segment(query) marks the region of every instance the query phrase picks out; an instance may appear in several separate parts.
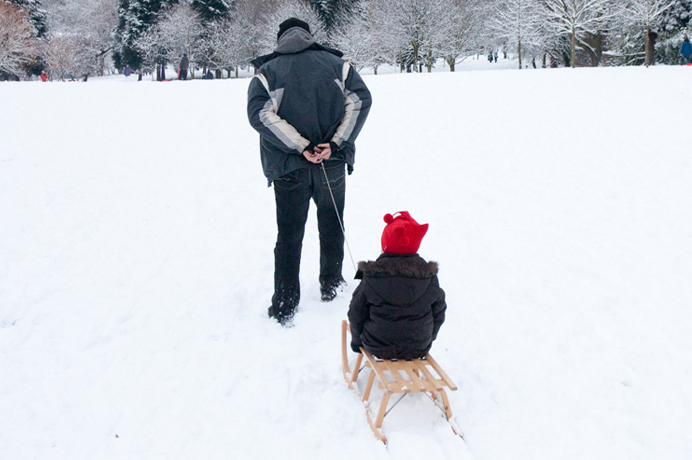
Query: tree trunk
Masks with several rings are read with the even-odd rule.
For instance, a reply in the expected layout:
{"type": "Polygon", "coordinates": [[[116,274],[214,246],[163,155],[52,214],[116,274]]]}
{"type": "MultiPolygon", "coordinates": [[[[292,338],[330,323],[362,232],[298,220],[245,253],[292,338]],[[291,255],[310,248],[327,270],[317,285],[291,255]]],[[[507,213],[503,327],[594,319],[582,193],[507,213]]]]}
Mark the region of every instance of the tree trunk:
{"type": "Polygon", "coordinates": [[[518,67],[521,71],[522,67],[522,60],[521,43],[521,39],[519,39],[518,42],[517,53],[518,51],[518,67]]]}
{"type": "Polygon", "coordinates": [[[576,42],[576,34],[573,26],[571,37],[571,58],[570,60],[571,68],[575,68],[576,67],[575,62],[576,42]]]}

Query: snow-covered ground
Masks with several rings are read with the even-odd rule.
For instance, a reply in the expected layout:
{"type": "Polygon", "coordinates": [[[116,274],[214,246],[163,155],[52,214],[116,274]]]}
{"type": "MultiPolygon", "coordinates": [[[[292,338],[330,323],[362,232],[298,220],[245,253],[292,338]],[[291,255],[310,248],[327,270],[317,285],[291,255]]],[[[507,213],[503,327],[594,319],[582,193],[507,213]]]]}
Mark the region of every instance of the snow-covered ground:
{"type": "MultiPolygon", "coordinates": [[[[113,77],[81,83],[0,83],[0,459],[418,459],[692,459],[692,280],[692,154],[689,146],[692,68],[650,67],[379,75],[365,77],[375,99],[371,115],[359,139],[356,171],[348,180],[346,220],[348,238],[355,261],[377,257],[384,213],[405,210],[430,226],[420,254],[441,264],[440,281],[448,296],[448,315],[432,353],[460,388],[449,397],[465,441],[457,438],[428,398],[406,397],[385,420],[387,447],[373,437],[356,393],[347,389],[340,369],[340,328],[355,281],[332,303],[319,302],[317,233],[314,213],[309,220],[302,265],[303,300],[293,328],[286,329],[265,317],[273,286],[274,198],[260,170],[257,135],[248,125],[245,110],[247,79],[158,83],[113,77]]],[[[352,279],[353,268],[347,256],[345,276],[352,279]]]]}

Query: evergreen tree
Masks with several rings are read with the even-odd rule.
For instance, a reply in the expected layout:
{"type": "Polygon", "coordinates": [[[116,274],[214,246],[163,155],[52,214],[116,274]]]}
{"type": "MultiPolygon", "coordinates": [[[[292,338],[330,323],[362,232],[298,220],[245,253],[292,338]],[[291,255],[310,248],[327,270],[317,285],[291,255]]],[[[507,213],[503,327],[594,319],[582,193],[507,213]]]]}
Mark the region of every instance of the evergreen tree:
{"type": "Polygon", "coordinates": [[[309,0],[309,4],[313,8],[324,25],[325,31],[330,36],[348,23],[351,18],[353,11],[357,9],[360,0],[309,0]]]}
{"type": "Polygon", "coordinates": [[[231,11],[233,11],[235,4],[235,0],[192,0],[191,5],[194,11],[198,13],[201,16],[203,23],[213,22],[221,18],[228,16],[231,11]]]}
{"type": "Polygon", "coordinates": [[[47,12],[42,9],[41,0],[12,0],[9,2],[15,4],[28,13],[29,17],[29,24],[33,27],[33,31],[36,37],[41,38],[47,31],[47,12]]]}
{"type": "Polygon", "coordinates": [[[676,33],[683,29],[687,29],[692,18],[692,0],[678,0],[672,7],[663,14],[661,19],[662,27],[662,31],[667,35],[671,35],[676,33]]]}
{"type": "Polygon", "coordinates": [[[661,15],[660,26],[660,48],[658,54],[664,63],[671,64],[677,64],[681,61],[679,52],[684,35],[692,36],[692,0],[677,0],[674,5],[661,15]]]}
{"type": "Polygon", "coordinates": [[[141,51],[137,49],[136,42],[138,38],[158,21],[160,15],[172,5],[177,3],[177,0],[121,0],[118,10],[119,23],[116,33],[116,44],[113,58],[116,68],[123,68],[126,64],[135,70],[140,70],[143,58],[141,51]]]}

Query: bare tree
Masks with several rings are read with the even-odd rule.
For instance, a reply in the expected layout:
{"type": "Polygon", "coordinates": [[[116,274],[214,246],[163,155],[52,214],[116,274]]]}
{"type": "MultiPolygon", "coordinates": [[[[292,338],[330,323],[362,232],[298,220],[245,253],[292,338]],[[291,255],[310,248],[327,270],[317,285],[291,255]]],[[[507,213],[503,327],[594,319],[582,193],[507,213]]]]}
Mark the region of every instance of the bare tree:
{"type": "Polygon", "coordinates": [[[523,50],[529,47],[541,47],[543,43],[542,24],[543,20],[539,3],[535,0],[499,0],[488,22],[488,26],[492,34],[510,49],[516,49],[519,69],[523,69],[523,50]]]}
{"type": "Polygon", "coordinates": [[[485,0],[454,0],[449,3],[446,21],[440,25],[438,36],[438,52],[445,60],[450,67],[450,71],[454,72],[456,63],[468,56],[475,53],[479,47],[483,29],[486,25],[488,8],[485,7],[485,0]]]}
{"type": "Polygon", "coordinates": [[[44,50],[44,59],[52,75],[55,75],[59,80],[64,81],[67,76],[74,76],[74,72],[78,65],[79,56],[78,55],[78,48],[75,37],[68,35],[58,35],[50,38],[44,50]]]}
{"type": "Polygon", "coordinates": [[[0,73],[12,75],[18,78],[35,59],[38,53],[38,42],[30,25],[27,12],[23,10],[16,5],[4,1],[0,1],[0,73]]]}
{"type": "Polygon", "coordinates": [[[277,4],[275,8],[265,15],[258,27],[259,53],[268,53],[274,50],[277,44],[277,34],[281,23],[287,19],[293,17],[300,19],[308,23],[313,36],[317,42],[322,43],[327,42],[327,34],[323,24],[316,12],[303,0],[283,0],[277,4]]]}
{"type": "Polygon", "coordinates": [[[401,66],[409,73],[412,69],[419,71],[423,61],[430,71],[435,58],[435,52],[438,42],[440,25],[445,23],[447,19],[444,15],[445,7],[449,4],[447,0],[383,0],[388,4],[383,9],[386,13],[386,27],[391,43],[399,48],[401,66]]]}
{"type": "Polygon", "coordinates": [[[377,7],[377,2],[371,1],[365,1],[348,23],[340,30],[335,33],[332,38],[335,46],[345,54],[345,58],[359,71],[365,67],[372,67],[376,75],[379,65],[394,61],[395,51],[386,45],[387,41],[385,37],[386,32],[383,26],[382,16],[377,7]]]}
{"type": "Polygon", "coordinates": [[[49,24],[52,36],[70,36],[79,55],[80,67],[79,73],[103,75],[106,57],[113,47],[115,30],[118,22],[117,11],[117,0],[68,0],[66,1],[49,3],[49,24]]]}
{"type": "Polygon", "coordinates": [[[355,23],[348,30],[349,40],[357,47],[359,39],[367,45],[364,66],[371,66],[376,74],[379,66],[386,64],[396,64],[397,60],[401,60],[402,52],[407,45],[406,37],[398,32],[397,19],[394,13],[394,6],[387,0],[367,0],[361,6],[361,14],[358,19],[361,24],[355,23]]]}
{"type": "MultiPolygon", "coordinates": [[[[244,17],[240,16],[235,16],[231,19],[226,18],[213,23],[208,26],[204,41],[206,46],[203,47],[199,57],[206,62],[209,67],[220,71],[226,68],[229,78],[233,69],[238,77],[238,69],[241,65],[249,63],[251,58],[250,49],[250,44],[247,39],[251,36],[243,26],[244,17]]],[[[221,76],[219,71],[216,76],[221,76]]]]}
{"type": "Polygon", "coordinates": [[[138,50],[142,53],[144,71],[150,71],[157,70],[157,76],[159,80],[165,79],[165,65],[169,62],[177,63],[183,55],[187,53],[190,63],[190,68],[194,69],[196,63],[199,59],[203,45],[202,41],[204,31],[199,14],[194,11],[188,3],[182,3],[175,6],[164,14],[160,21],[139,37],[135,43],[138,50]]]}

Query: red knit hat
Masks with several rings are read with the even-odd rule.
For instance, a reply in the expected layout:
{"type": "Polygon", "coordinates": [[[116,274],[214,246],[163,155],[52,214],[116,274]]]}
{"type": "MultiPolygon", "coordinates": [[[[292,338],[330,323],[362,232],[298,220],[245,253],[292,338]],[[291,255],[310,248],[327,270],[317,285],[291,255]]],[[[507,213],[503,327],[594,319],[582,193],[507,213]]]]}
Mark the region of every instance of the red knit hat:
{"type": "Polygon", "coordinates": [[[381,240],[382,249],[384,253],[407,254],[412,254],[417,253],[422,240],[428,229],[428,224],[419,225],[406,210],[393,214],[386,214],[383,219],[387,225],[384,229],[381,240]]]}

